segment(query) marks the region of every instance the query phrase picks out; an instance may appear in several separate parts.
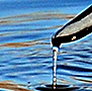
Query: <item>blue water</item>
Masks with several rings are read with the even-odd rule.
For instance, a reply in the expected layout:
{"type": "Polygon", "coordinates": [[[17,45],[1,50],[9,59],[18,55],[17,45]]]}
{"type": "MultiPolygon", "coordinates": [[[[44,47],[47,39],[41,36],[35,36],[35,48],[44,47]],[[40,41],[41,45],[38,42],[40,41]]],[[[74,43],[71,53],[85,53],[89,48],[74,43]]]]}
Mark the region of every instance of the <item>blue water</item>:
{"type": "MultiPolygon", "coordinates": [[[[50,39],[53,33],[59,28],[66,23],[69,19],[67,16],[73,16],[73,17],[77,14],[82,10],[92,3],[92,0],[84,0],[86,1],[78,0],[47,0],[49,1],[43,0],[1,0],[0,3],[0,55],[0,82],[5,81],[10,81],[14,82],[18,84],[24,84],[25,88],[36,91],[35,88],[39,86],[52,83],[52,51],[50,41],[50,39]],[[29,81],[31,85],[29,89],[26,86],[29,81]],[[61,16],[64,15],[63,17],[61,16]]],[[[60,52],[58,56],[58,61],[57,63],[58,67],[57,74],[58,84],[66,84],[80,87],[80,91],[91,91],[92,89],[92,35],[90,35],[78,42],[66,45],[62,45],[60,52]]],[[[9,90],[4,90],[7,91],[9,90]]]]}

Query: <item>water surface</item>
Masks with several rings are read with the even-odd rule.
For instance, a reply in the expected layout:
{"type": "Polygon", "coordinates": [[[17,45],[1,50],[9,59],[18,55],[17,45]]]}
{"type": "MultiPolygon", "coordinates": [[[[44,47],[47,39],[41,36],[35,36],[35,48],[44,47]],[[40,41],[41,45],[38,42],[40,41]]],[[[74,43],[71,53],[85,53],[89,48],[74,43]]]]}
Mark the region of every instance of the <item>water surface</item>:
{"type": "MultiPolygon", "coordinates": [[[[15,83],[22,87],[27,89],[36,91],[35,88],[39,86],[52,83],[52,51],[50,41],[52,34],[65,24],[68,20],[72,18],[78,13],[89,5],[91,4],[92,0],[85,0],[85,2],[76,0],[72,1],[68,0],[61,0],[57,1],[49,0],[50,1],[42,0],[18,0],[20,1],[15,0],[11,0],[5,1],[7,0],[1,0],[0,3],[0,55],[0,82],[6,82],[4,83],[10,82],[15,83]],[[29,81],[31,85],[28,89],[27,86],[27,85],[29,81]]],[[[58,84],[66,84],[74,86],[78,86],[80,87],[80,91],[91,91],[92,89],[92,36],[90,35],[88,36],[82,40],[75,43],[70,44],[66,45],[62,45],[58,58],[58,64],[57,62],[58,67],[57,74],[58,84]]],[[[0,90],[1,91],[9,91],[7,90],[0,90]]]]}

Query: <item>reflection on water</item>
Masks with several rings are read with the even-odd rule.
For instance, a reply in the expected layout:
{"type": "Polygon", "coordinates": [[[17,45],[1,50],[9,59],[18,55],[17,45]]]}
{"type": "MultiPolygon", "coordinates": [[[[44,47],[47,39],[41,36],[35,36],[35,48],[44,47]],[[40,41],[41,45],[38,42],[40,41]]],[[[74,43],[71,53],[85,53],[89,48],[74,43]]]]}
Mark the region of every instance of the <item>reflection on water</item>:
{"type": "Polygon", "coordinates": [[[51,20],[58,19],[63,19],[61,18],[65,19],[69,19],[74,17],[75,15],[64,14],[60,14],[48,12],[37,12],[35,13],[28,14],[22,15],[13,16],[9,17],[1,18],[0,23],[1,24],[13,24],[27,22],[37,21],[40,20],[40,21],[43,20],[49,20],[53,19],[51,20]]]}
{"type": "MultiPolygon", "coordinates": [[[[25,85],[19,84],[19,85],[15,83],[14,83],[11,81],[2,81],[4,82],[0,82],[0,88],[7,89],[15,91],[32,91],[34,90],[29,90],[25,88],[22,87],[25,85]]],[[[0,91],[4,91],[5,90],[0,90],[0,91]]]]}
{"type": "MultiPolygon", "coordinates": [[[[27,14],[23,14],[11,16],[1,17],[0,20],[0,88],[9,89],[16,91],[26,91],[35,90],[36,87],[47,84],[51,84],[52,82],[52,51],[50,43],[50,39],[53,33],[65,23],[70,19],[77,15],[73,13],[71,14],[58,13],[54,11],[51,10],[44,12],[36,12],[27,14]],[[27,88],[27,85],[29,81],[30,83],[30,89],[27,88]]],[[[58,84],[66,84],[74,86],[78,86],[80,87],[80,91],[92,90],[92,63],[92,36],[90,35],[83,40],[79,42],[74,43],[67,45],[62,45],[58,58],[58,67],[57,74],[58,84]]],[[[4,90],[0,90],[1,91],[6,91],[4,90]]],[[[69,4],[68,7],[69,9],[69,4]]],[[[70,7],[73,8],[75,7],[70,7]]]]}

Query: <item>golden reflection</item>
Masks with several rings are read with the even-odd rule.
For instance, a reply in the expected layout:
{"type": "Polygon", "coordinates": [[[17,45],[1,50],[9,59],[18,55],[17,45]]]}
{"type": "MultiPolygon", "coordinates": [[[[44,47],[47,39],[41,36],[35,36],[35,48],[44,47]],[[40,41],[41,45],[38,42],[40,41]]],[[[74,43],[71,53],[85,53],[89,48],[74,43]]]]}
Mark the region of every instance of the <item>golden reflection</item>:
{"type": "Polygon", "coordinates": [[[5,43],[7,44],[0,45],[0,47],[5,47],[3,46],[8,47],[23,47],[34,46],[32,44],[24,43],[5,43]]]}
{"type": "Polygon", "coordinates": [[[77,77],[71,77],[72,79],[80,81],[86,83],[91,83],[92,85],[92,79],[83,78],[77,77]]]}
{"type": "Polygon", "coordinates": [[[2,81],[4,82],[0,82],[0,88],[5,89],[16,91],[32,91],[34,90],[29,90],[23,87],[25,87],[25,86],[20,84],[20,85],[15,83],[11,81],[2,81]]]}
{"type": "Polygon", "coordinates": [[[21,15],[13,16],[8,17],[0,18],[0,23],[1,25],[6,24],[13,24],[26,22],[31,21],[44,20],[57,19],[70,19],[74,17],[76,15],[66,14],[59,14],[58,12],[58,14],[54,12],[50,13],[52,12],[36,12],[34,13],[21,15]]]}
{"type": "Polygon", "coordinates": [[[15,48],[22,47],[31,47],[37,45],[50,45],[50,43],[41,42],[41,40],[46,40],[46,38],[42,39],[36,40],[33,41],[25,42],[20,42],[16,43],[18,42],[14,43],[9,43],[1,44],[0,47],[17,47],[15,48]]]}

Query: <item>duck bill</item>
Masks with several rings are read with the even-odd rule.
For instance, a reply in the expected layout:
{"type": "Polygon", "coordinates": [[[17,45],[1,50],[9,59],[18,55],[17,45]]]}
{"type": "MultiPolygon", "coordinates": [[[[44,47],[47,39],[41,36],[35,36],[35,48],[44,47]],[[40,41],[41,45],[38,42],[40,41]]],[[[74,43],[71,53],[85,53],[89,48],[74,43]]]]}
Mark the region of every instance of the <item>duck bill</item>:
{"type": "Polygon", "coordinates": [[[52,38],[52,45],[57,47],[60,48],[61,44],[64,43],[72,42],[80,39],[83,39],[84,37],[85,36],[91,33],[92,33],[92,5],[89,6],[89,7],[80,13],[74,18],[65,25],[54,34],[52,38]]]}

